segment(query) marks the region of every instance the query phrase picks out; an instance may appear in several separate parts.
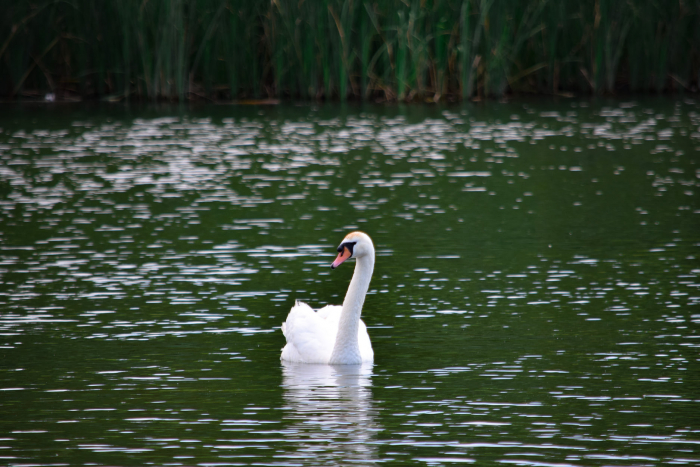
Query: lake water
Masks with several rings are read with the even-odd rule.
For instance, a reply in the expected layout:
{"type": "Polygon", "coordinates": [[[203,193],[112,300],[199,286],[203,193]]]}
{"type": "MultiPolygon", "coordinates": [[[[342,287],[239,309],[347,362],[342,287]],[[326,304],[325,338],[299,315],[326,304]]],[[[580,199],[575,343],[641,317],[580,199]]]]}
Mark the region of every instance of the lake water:
{"type": "Polygon", "coordinates": [[[4,107],[0,124],[0,464],[19,465],[452,465],[584,466],[697,465],[700,458],[700,107],[695,99],[621,101],[525,101],[453,107],[218,106],[183,109],[164,107],[4,107]],[[284,365],[278,360],[284,340],[279,327],[296,299],[317,307],[342,302],[354,265],[329,270],[339,241],[354,228],[371,234],[379,255],[363,314],[376,352],[373,366],[284,365]]]}

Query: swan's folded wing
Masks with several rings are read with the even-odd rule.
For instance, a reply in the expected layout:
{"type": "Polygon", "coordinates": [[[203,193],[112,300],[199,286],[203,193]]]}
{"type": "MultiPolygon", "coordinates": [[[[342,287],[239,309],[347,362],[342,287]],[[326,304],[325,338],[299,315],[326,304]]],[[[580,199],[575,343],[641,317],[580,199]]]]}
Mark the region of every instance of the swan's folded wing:
{"type": "Polygon", "coordinates": [[[337,326],[337,320],[332,320],[332,314],[322,313],[317,313],[306,304],[298,301],[295,306],[291,309],[286,321],[282,327],[287,343],[282,352],[281,358],[287,361],[313,363],[327,363],[330,354],[328,350],[333,348],[337,326]]]}
{"type": "Polygon", "coordinates": [[[328,305],[316,311],[320,317],[328,321],[328,323],[334,325],[336,329],[339,322],[342,310],[342,306],[334,305],[328,305]]]}

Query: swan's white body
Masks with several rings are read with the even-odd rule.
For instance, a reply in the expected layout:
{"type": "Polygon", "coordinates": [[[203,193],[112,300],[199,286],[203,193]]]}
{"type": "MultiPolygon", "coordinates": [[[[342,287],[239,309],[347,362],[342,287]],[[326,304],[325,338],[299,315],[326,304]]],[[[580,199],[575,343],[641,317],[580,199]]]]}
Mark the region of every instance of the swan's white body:
{"type": "Polygon", "coordinates": [[[356,258],[355,270],[342,306],[330,305],[315,311],[305,303],[297,301],[290,311],[286,321],[281,327],[287,343],[282,350],[281,359],[286,361],[295,362],[325,364],[358,364],[373,361],[373,352],[366,326],[360,318],[363,305],[373,271],[375,254],[371,238],[362,232],[354,232],[345,237],[338,250],[340,254],[332,265],[333,269],[349,258],[356,258]]]}

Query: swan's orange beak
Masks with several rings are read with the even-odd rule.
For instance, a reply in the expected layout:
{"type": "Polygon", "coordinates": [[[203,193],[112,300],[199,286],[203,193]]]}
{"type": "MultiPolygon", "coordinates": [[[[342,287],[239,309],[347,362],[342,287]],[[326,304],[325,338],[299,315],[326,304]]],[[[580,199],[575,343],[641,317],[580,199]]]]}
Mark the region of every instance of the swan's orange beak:
{"type": "Polygon", "coordinates": [[[331,268],[334,269],[344,262],[352,256],[352,254],[349,248],[345,247],[343,247],[341,252],[340,252],[335,260],[331,265],[331,268]]]}

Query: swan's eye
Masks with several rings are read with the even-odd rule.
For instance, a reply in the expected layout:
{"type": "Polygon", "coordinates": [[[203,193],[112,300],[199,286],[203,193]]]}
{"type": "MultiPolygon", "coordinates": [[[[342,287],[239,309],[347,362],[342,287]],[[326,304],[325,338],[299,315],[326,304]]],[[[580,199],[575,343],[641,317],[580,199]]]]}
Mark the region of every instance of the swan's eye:
{"type": "Polygon", "coordinates": [[[351,256],[353,255],[353,249],[355,245],[358,242],[343,242],[337,249],[338,253],[342,253],[343,249],[347,249],[351,256]]]}

